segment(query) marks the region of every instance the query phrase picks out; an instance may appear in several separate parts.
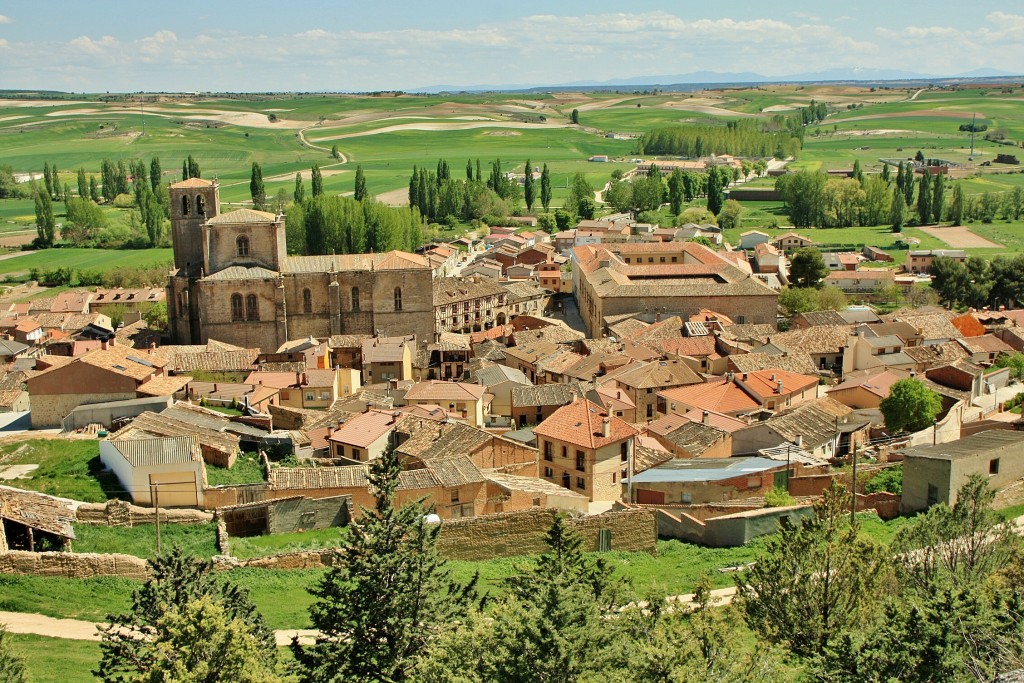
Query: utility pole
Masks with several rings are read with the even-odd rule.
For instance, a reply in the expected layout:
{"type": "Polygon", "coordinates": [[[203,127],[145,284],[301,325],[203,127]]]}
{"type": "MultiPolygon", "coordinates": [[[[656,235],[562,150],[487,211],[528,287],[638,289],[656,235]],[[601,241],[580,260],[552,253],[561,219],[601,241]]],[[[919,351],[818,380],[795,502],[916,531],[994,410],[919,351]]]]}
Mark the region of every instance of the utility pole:
{"type": "Polygon", "coordinates": [[[855,523],[856,504],[857,486],[857,451],[856,447],[852,447],[853,455],[852,480],[852,490],[850,518],[851,525],[855,523]]]}
{"type": "Polygon", "coordinates": [[[144,137],[146,133],[145,130],[144,107],[144,101],[140,98],[140,117],[142,121],[142,134],[144,137]]]}
{"type": "Polygon", "coordinates": [[[156,547],[157,556],[161,553],[161,539],[160,516],[160,510],[158,500],[158,483],[153,483],[151,479],[150,487],[151,495],[153,503],[155,515],[156,547]]]}

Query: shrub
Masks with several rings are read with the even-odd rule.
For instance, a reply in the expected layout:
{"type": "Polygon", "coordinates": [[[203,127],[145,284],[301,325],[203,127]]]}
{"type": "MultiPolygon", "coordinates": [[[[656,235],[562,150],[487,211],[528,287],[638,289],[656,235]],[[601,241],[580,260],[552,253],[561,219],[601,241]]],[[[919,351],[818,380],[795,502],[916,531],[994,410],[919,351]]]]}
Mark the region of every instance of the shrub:
{"type": "Polygon", "coordinates": [[[899,495],[902,495],[903,483],[903,467],[901,463],[882,470],[865,484],[864,489],[867,493],[875,493],[885,491],[899,495]]]}
{"type": "Polygon", "coordinates": [[[784,488],[779,487],[775,487],[765,495],[766,507],[784,507],[794,505],[796,501],[784,488]]]}
{"type": "Polygon", "coordinates": [[[135,206],[135,200],[133,196],[129,194],[118,194],[113,201],[113,205],[117,208],[131,208],[135,206]]]}

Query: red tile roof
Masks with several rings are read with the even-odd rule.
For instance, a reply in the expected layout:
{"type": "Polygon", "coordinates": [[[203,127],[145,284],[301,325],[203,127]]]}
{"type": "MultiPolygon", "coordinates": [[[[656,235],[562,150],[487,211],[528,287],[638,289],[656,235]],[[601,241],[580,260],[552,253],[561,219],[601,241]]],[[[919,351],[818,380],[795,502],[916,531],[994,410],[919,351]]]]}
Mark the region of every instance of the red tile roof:
{"type": "Polygon", "coordinates": [[[639,432],[628,423],[617,417],[611,416],[601,408],[587,399],[579,399],[572,403],[561,407],[534,429],[535,434],[552,439],[577,445],[590,449],[595,449],[633,437],[639,432]],[[609,437],[603,436],[603,421],[609,419],[609,437]]]}
{"type": "Polygon", "coordinates": [[[346,444],[363,448],[367,447],[394,428],[399,418],[392,414],[392,411],[370,410],[353,417],[340,426],[328,437],[328,441],[346,444]]]}
{"type": "Polygon", "coordinates": [[[732,382],[727,382],[724,377],[707,383],[673,388],[657,393],[670,404],[674,402],[678,404],[677,410],[681,410],[684,406],[688,409],[693,408],[724,413],[736,413],[759,408],[760,404],[732,382]]]}
{"type": "Polygon", "coordinates": [[[802,392],[818,384],[818,377],[800,374],[780,369],[767,369],[742,374],[737,378],[749,389],[759,396],[765,398],[777,395],[778,382],[781,381],[783,386],[783,396],[802,392]]]}

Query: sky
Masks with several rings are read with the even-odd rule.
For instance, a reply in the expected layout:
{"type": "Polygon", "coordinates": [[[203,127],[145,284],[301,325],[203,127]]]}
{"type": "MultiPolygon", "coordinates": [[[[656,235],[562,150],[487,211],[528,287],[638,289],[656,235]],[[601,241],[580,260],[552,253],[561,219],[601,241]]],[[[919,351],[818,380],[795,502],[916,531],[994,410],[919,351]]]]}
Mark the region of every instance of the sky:
{"type": "Polygon", "coordinates": [[[946,76],[984,68],[1024,74],[1024,2],[996,0],[978,5],[956,1],[859,0],[852,2],[733,0],[729,2],[646,0],[559,0],[464,0],[286,1],[183,0],[116,4],[108,0],[5,0],[0,3],[0,89],[44,89],[74,92],[197,91],[340,91],[411,90],[438,85],[540,85],[684,74],[698,71],[751,72],[776,77],[841,68],[890,69],[946,76]]]}

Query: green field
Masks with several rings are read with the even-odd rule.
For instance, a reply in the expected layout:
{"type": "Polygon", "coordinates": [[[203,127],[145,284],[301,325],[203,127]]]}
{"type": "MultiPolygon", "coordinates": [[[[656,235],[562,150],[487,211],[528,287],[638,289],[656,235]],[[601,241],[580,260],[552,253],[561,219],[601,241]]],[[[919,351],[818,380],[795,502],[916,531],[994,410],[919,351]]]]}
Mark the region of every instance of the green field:
{"type": "Polygon", "coordinates": [[[16,256],[0,259],[0,278],[25,279],[33,268],[43,272],[61,268],[70,268],[75,271],[86,270],[110,271],[121,268],[131,269],[135,268],[144,269],[165,264],[170,267],[172,256],[172,249],[116,250],[74,248],[61,248],[30,252],[17,252],[16,256]]]}
{"type": "Polygon", "coordinates": [[[90,672],[99,664],[100,651],[98,642],[62,639],[26,634],[10,634],[9,638],[14,651],[24,659],[31,683],[92,683],[97,680],[90,672]]]}
{"type": "Polygon", "coordinates": [[[36,464],[40,466],[25,478],[16,480],[16,487],[87,502],[103,502],[111,498],[126,498],[127,494],[111,471],[105,471],[99,457],[98,441],[90,439],[75,440],[61,439],[35,439],[0,445],[0,464],[7,465],[36,464]]]}

